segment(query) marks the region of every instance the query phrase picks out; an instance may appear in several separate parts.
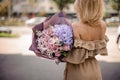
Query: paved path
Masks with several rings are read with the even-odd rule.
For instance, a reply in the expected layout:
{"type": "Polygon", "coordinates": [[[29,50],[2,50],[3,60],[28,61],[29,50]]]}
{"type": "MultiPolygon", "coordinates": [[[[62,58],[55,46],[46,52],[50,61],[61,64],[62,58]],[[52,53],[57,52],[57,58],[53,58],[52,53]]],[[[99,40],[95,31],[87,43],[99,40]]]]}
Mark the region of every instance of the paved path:
{"type": "MultiPolygon", "coordinates": [[[[63,78],[64,67],[65,65],[64,63],[57,65],[52,61],[44,59],[42,59],[38,57],[34,56],[33,52],[29,51],[28,48],[30,46],[31,40],[31,29],[26,27],[22,28],[12,28],[15,34],[16,33],[17,33],[21,35],[21,37],[16,39],[17,38],[8,39],[10,38],[0,38],[0,80],[62,80],[63,78]],[[21,33],[22,31],[22,35],[21,33]]],[[[116,28],[110,27],[112,28],[108,28],[107,33],[106,33],[108,36],[110,40],[108,44],[108,49],[109,55],[104,57],[102,56],[97,56],[97,58],[99,61],[101,67],[103,78],[103,80],[120,80],[120,51],[119,51],[115,42],[116,41],[117,33],[116,35],[117,28],[116,28]]]]}

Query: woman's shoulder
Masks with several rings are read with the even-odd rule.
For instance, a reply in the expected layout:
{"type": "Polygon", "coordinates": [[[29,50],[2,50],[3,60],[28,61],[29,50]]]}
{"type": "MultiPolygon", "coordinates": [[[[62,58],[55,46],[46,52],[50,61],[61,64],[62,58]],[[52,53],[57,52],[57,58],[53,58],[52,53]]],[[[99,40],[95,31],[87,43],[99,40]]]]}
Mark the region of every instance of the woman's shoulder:
{"type": "Polygon", "coordinates": [[[78,23],[79,22],[74,22],[73,21],[72,26],[73,29],[77,27],[78,23]]]}
{"type": "Polygon", "coordinates": [[[79,22],[73,22],[72,25],[73,30],[79,30],[79,32],[81,28],[82,30],[82,25],[84,25],[79,22]]]}
{"type": "Polygon", "coordinates": [[[72,26],[74,37],[75,38],[79,38],[80,37],[80,33],[82,30],[80,29],[82,29],[80,24],[78,23],[80,22],[75,22],[71,24],[73,25],[72,26]]]}
{"type": "Polygon", "coordinates": [[[74,22],[73,21],[72,26],[80,26],[84,24],[80,21],[76,22],[74,22]]]}
{"type": "Polygon", "coordinates": [[[101,35],[101,39],[103,37],[106,32],[106,23],[105,22],[101,20],[100,25],[96,26],[90,26],[84,23],[80,22],[76,22],[72,23],[73,31],[78,39],[79,37],[83,39],[87,40],[87,38],[93,38],[91,39],[95,38],[96,35],[96,38],[99,38],[101,35]],[[98,34],[98,32],[99,32],[99,33],[98,34]],[[99,34],[99,37],[98,36],[99,34]]]}
{"type": "Polygon", "coordinates": [[[104,33],[106,32],[106,27],[107,27],[106,23],[102,20],[101,21],[101,25],[103,26],[101,26],[104,33]]]}

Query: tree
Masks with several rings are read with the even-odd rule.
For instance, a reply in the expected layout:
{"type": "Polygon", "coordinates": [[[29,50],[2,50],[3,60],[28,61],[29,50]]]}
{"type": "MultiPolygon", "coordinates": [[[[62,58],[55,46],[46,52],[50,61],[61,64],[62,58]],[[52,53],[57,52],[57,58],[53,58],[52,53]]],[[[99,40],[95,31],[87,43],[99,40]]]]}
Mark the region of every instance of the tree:
{"type": "Polygon", "coordinates": [[[2,1],[4,0],[0,0],[0,16],[4,16],[8,14],[7,13],[8,11],[7,12],[8,5],[8,1],[6,0],[2,1]]]}
{"type": "Polygon", "coordinates": [[[110,0],[111,5],[114,10],[117,10],[119,18],[119,23],[120,21],[120,0],[110,0]]]}
{"type": "Polygon", "coordinates": [[[120,8],[120,0],[110,0],[111,5],[114,10],[119,10],[120,8]]]}
{"type": "Polygon", "coordinates": [[[8,15],[8,19],[12,18],[11,17],[12,11],[12,7],[13,3],[12,5],[13,0],[1,0],[0,5],[0,16],[4,16],[8,15]]]}
{"type": "Polygon", "coordinates": [[[57,7],[61,10],[59,11],[62,11],[64,7],[65,7],[69,4],[74,2],[74,0],[52,0],[59,6],[57,7]]]}

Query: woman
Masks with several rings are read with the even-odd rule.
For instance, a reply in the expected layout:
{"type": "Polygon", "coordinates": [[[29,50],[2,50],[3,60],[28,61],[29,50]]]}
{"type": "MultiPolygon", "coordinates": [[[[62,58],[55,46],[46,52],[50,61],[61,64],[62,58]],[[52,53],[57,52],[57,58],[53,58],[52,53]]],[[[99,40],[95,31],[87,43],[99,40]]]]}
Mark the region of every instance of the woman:
{"type": "Polygon", "coordinates": [[[67,57],[65,58],[66,62],[66,66],[64,76],[64,80],[102,80],[101,72],[99,66],[98,62],[95,57],[97,54],[106,55],[107,55],[107,53],[106,44],[108,40],[107,36],[105,36],[106,29],[106,25],[104,21],[102,21],[104,7],[104,3],[103,0],[76,0],[74,4],[75,8],[76,11],[79,19],[79,21],[73,23],[72,28],[73,26],[74,42],[74,46],[73,48],[67,57]]]}

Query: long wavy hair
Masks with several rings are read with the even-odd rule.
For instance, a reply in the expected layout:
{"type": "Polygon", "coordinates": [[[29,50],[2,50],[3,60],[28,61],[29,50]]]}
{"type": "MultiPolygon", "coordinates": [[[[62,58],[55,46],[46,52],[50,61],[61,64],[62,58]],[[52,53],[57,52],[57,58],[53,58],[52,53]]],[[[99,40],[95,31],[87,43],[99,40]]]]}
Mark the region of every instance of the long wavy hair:
{"type": "Polygon", "coordinates": [[[74,4],[74,7],[76,11],[78,16],[82,22],[91,26],[99,25],[102,18],[103,18],[104,10],[104,1],[102,0],[76,0],[74,4]]]}

